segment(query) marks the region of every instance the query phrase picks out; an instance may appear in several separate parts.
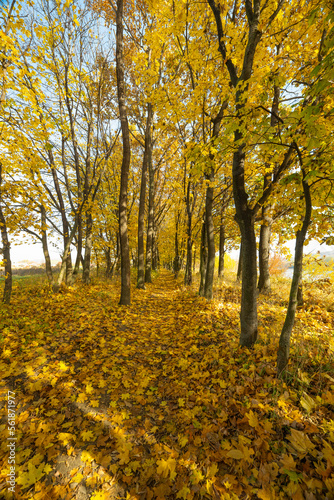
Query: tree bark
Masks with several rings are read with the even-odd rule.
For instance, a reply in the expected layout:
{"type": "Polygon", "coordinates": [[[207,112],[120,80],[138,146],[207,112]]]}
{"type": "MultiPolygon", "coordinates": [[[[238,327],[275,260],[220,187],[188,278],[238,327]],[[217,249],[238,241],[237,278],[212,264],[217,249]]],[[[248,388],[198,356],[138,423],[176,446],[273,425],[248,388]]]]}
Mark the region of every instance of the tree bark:
{"type": "Polygon", "coordinates": [[[147,228],[146,249],[145,279],[145,283],[151,283],[152,281],[151,273],[152,269],[152,245],[153,241],[154,219],[154,174],[152,162],[152,158],[150,156],[148,160],[149,180],[149,197],[148,220],[147,228]]]}
{"type": "MultiPolygon", "coordinates": [[[[205,278],[204,293],[204,297],[208,300],[212,300],[213,286],[214,275],[215,259],[215,250],[214,231],[214,227],[212,211],[213,199],[214,187],[208,186],[206,190],[205,211],[205,221],[207,236],[207,265],[205,278]]],[[[214,176],[213,170],[208,178],[209,182],[213,182],[214,176]]]]}
{"type": "Polygon", "coordinates": [[[73,272],[73,275],[77,275],[79,273],[80,265],[82,257],[82,221],[81,214],[79,214],[78,217],[78,221],[77,242],[77,255],[75,264],[73,272]]]}
{"type": "MultiPolygon", "coordinates": [[[[262,221],[260,230],[259,249],[259,275],[258,288],[260,293],[266,293],[270,291],[270,280],[269,263],[270,241],[272,220],[269,215],[271,207],[266,203],[262,208],[262,221]]],[[[270,179],[270,173],[268,179],[268,175],[265,175],[264,180],[264,190],[269,185],[270,179]]]]}
{"type": "Polygon", "coordinates": [[[239,251],[238,265],[237,272],[237,281],[239,282],[241,281],[242,273],[242,242],[241,240],[239,251]]]}
{"type": "Polygon", "coordinates": [[[225,230],[223,221],[222,220],[220,225],[219,240],[219,258],[218,271],[218,275],[219,277],[223,277],[224,270],[224,266],[225,246],[225,230]]]}
{"type": "Polygon", "coordinates": [[[5,282],[3,296],[2,300],[5,304],[9,304],[10,302],[12,290],[12,273],[10,253],[10,244],[7,230],[6,221],[0,204],[0,222],[2,242],[2,249],[4,265],[5,278],[5,282]]]}
{"type": "Polygon", "coordinates": [[[137,288],[144,289],[145,287],[145,269],[144,246],[144,234],[145,212],[146,184],[147,169],[152,147],[151,129],[153,118],[153,108],[151,103],[147,103],[147,114],[145,136],[145,145],[142,169],[141,183],[138,218],[138,265],[137,284],[137,288]]]}
{"type": "MultiPolygon", "coordinates": [[[[236,212],[236,219],[239,225],[241,234],[242,248],[241,256],[242,260],[242,295],[241,300],[240,323],[241,328],[240,337],[240,345],[247,347],[251,347],[257,339],[257,330],[258,326],[257,313],[257,254],[255,232],[254,226],[255,218],[253,212],[249,207],[247,203],[248,196],[245,191],[244,170],[245,157],[244,146],[240,145],[233,155],[233,189],[236,212]]],[[[235,141],[239,141],[242,137],[241,132],[235,131],[235,141]]]]}
{"type": "Polygon", "coordinates": [[[123,0],[117,0],[116,23],[116,69],[117,87],[119,111],[121,124],[122,133],[123,153],[121,171],[120,191],[119,200],[119,225],[121,256],[121,293],[119,305],[130,305],[131,301],[130,280],[130,262],[128,232],[127,209],[128,181],[130,162],[130,155],[131,157],[129,130],[126,106],[125,103],[125,85],[124,70],[123,47],[123,0]]]}
{"type": "Polygon", "coordinates": [[[58,278],[57,283],[53,285],[53,288],[54,292],[58,292],[65,276],[66,272],[67,272],[68,258],[70,250],[70,246],[74,237],[77,227],[77,221],[75,221],[71,232],[69,236],[68,234],[67,242],[65,246],[64,251],[62,258],[62,262],[60,272],[58,278]]]}
{"type": "Polygon", "coordinates": [[[110,247],[106,247],[108,248],[104,250],[105,254],[106,266],[105,276],[109,279],[112,275],[113,267],[112,269],[111,256],[111,251],[110,247]]]}
{"type": "Polygon", "coordinates": [[[84,260],[83,273],[83,283],[88,284],[90,283],[90,271],[91,261],[92,241],[92,237],[93,221],[91,213],[89,209],[86,214],[86,227],[85,250],[84,260]]]}
{"type": "Polygon", "coordinates": [[[5,278],[5,282],[2,302],[9,304],[10,302],[12,290],[12,271],[10,253],[10,245],[7,228],[6,221],[2,208],[2,182],[3,176],[2,165],[0,162],[0,223],[2,243],[2,251],[4,264],[5,278]]]}
{"type": "MultiPolygon", "coordinates": [[[[288,363],[290,350],[290,345],[291,335],[295,319],[297,304],[298,289],[301,281],[303,261],[303,247],[307,231],[311,221],[312,205],[310,190],[310,187],[305,179],[306,175],[302,167],[302,181],[305,203],[305,213],[301,229],[297,231],[296,238],[293,274],[290,291],[289,302],[285,320],[280,336],[279,345],[277,356],[277,376],[281,375],[285,369],[288,363]]],[[[300,152],[299,157],[302,165],[300,152]]]]}
{"type": "Polygon", "coordinates": [[[207,236],[206,225],[205,220],[202,225],[201,238],[200,259],[200,281],[199,294],[200,296],[204,296],[205,279],[206,275],[207,263],[207,236]]]}
{"type": "Polygon", "coordinates": [[[173,264],[173,268],[174,276],[176,279],[180,270],[180,258],[179,251],[178,232],[178,228],[180,216],[179,212],[177,215],[175,231],[175,236],[174,240],[175,248],[175,254],[173,264]]]}
{"type": "Polygon", "coordinates": [[[156,229],[154,225],[153,229],[152,238],[152,269],[153,271],[157,271],[158,267],[158,255],[157,238],[156,229]]]}
{"type": "Polygon", "coordinates": [[[47,226],[46,221],[46,211],[44,206],[40,204],[41,218],[41,233],[42,245],[45,261],[45,266],[47,278],[50,285],[52,286],[54,281],[53,276],[50,256],[49,253],[47,241],[47,234],[46,230],[47,226]]]}
{"type": "Polygon", "coordinates": [[[192,203],[190,198],[191,188],[191,180],[189,180],[187,187],[186,201],[187,221],[187,251],[186,266],[186,270],[184,280],[184,284],[190,286],[193,280],[192,269],[192,248],[193,244],[192,235],[192,220],[193,208],[194,204],[192,203]]]}
{"type": "Polygon", "coordinates": [[[300,282],[298,287],[297,296],[297,307],[303,307],[304,303],[303,294],[303,288],[302,275],[300,278],[300,282]]]}

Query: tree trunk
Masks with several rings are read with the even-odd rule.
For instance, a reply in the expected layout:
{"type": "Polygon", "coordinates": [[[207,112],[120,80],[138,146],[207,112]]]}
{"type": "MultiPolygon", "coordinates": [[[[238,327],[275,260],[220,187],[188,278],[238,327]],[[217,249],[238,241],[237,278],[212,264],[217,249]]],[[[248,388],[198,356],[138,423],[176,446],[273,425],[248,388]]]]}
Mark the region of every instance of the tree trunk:
{"type": "Polygon", "coordinates": [[[130,305],[131,301],[130,280],[130,262],[128,232],[127,209],[128,181],[130,162],[130,155],[131,157],[129,130],[126,106],[125,103],[125,84],[124,71],[123,48],[123,0],[117,0],[116,25],[116,69],[117,87],[119,111],[121,124],[122,133],[123,153],[121,171],[120,191],[119,200],[119,227],[121,255],[121,293],[119,305],[130,305]]]}
{"type": "Polygon", "coordinates": [[[237,270],[237,281],[239,282],[241,281],[242,273],[242,241],[241,241],[239,249],[238,267],[237,270]]]}
{"type": "Polygon", "coordinates": [[[207,265],[207,236],[206,225],[205,220],[202,225],[201,238],[200,259],[200,281],[199,294],[200,296],[204,296],[204,290],[205,280],[207,265]]]}
{"type": "Polygon", "coordinates": [[[53,276],[50,256],[49,253],[47,241],[47,237],[46,228],[47,228],[46,221],[46,211],[44,206],[40,204],[41,218],[41,223],[42,245],[45,261],[45,266],[47,278],[50,285],[53,285],[53,276]]]}
{"type": "Polygon", "coordinates": [[[70,250],[70,246],[74,237],[77,227],[77,221],[75,221],[74,225],[70,234],[67,238],[67,242],[65,246],[64,251],[62,258],[62,262],[60,272],[58,278],[57,283],[53,285],[53,291],[58,292],[60,288],[61,283],[62,283],[66,273],[67,273],[68,262],[68,258],[70,250]]]}
{"type": "Polygon", "coordinates": [[[152,103],[147,103],[147,114],[145,136],[145,145],[142,169],[141,183],[138,218],[138,265],[137,284],[137,288],[144,289],[145,287],[145,269],[144,246],[144,233],[145,211],[146,185],[147,167],[152,154],[152,146],[151,129],[153,117],[153,112],[152,103]]]}
{"type": "Polygon", "coordinates": [[[73,272],[74,277],[75,276],[79,273],[80,265],[82,257],[82,220],[81,215],[82,214],[78,215],[78,224],[77,245],[77,253],[76,260],[73,272]]]}
{"type": "Polygon", "coordinates": [[[100,268],[99,262],[99,258],[97,250],[95,250],[96,267],[96,277],[99,277],[99,266],[100,268]]]}
{"type": "Polygon", "coordinates": [[[298,287],[297,296],[297,307],[303,307],[304,303],[303,294],[303,286],[302,277],[301,275],[300,282],[298,287]]]}
{"type": "Polygon", "coordinates": [[[196,247],[194,248],[193,257],[193,273],[197,272],[196,271],[196,247]]]}
{"type": "MultiPolygon", "coordinates": [[[[266,204],[262,208],[262,221],[260,230],[259,251],[259,275],[258,288],[260,293],[267,293],[270,289],[269,255],[270,249],[270,241],[272,220],[269,215],[270,209],[271,209],[270,205],[266,204]]],[[[264,191],[270,183],[270,174],[264,176],[264,191]]]]}
{"type": "MultiPolygon", "coordinates": [[[[241,234],[242,248],[241,256],[242,260],[242,290],[240,320],[241,329],[240,336],[240,346],[251,347],[257,339],[258,326],[257,311],[257,253],[255,231],[254,225],[255,221],[254,213],[248,205],[247,200],[248,196],[245,190],[244,170],[245,156],[244,145],[240,145],[233,155],[233,191],[236,210],[236,214],[235,218],[239,225],[241,234]]],[[[242,138],[242,134],[238,129],[235,133],[235,142],[239,142],[242,138]]]]}
{"type": "Polygon", "coordinates": [[[71,251],[69,250],[67,254],[66,265],[66,269],[65,282],[68,286],[69,285],[72,283],[73,271],[72,260],[71,255],[71,251]]]}
{"type": "Polygon", "coordinates": [[[92,247],[92,237],[93,221],[91,211],[90,213],[90,209],[86,214],[86,229],[85,252],[84,258],[83,275],[83,283],[89,284],[90,280],[91,253],[92,247]]]}
{"type": "Polygon", "coordinates": [[[189,195],[190,189],[190,181],[188,184],[187,207],[187,249],[186,270],[184,280],[184,284],[190,286],[193,280],[192,271],[192,248],[193,244],[192,237],[192,211],[190,205],[190,199],[189,195]]]}
{"type": "MultiPolygon", "coordinates": [[[[212,300],[213,288],[214,273],[215,261],[215,252],[214,229],[212,210],[213,200],[214,187],[208,186],[206,190],[205,213],[205,221],[207,236],[207,265],[205,277],[204,293],[204,297],[208,300],[212,300]]],[[[211,183],[214,178],[214,172],[212,171],[208,179],[211,183]]]]}
{"type": "Polygon", "coordinates": [[[106,270],[105,274],[107,278],[111,277],[112,275],[112,271],[111,254],[111,250],[109,246],[105,251],[104,249],[105,254],[106,266],[106,270]]]}
{"type": "MultiPolygon", "coordinates": [[[[297,305],[297,301],[298,289],[301,281],[303,261],[303,247],[307,231],[311,221],[312,204],[309,185],[305,179],[305,172],[302,168],[303,181],[302,182],[305,201],[305,215],[301,229],[297,231],[296,238],[293,274],[290,291],[289,302],[285,320],[280,336],[279,345],[277,356],[277,375],[280,376],[287,366],[289,358],[291,333],[294,324],[297,305]]],[[[302,165],[300,153],[299,152],[299,157],[302,165]]]]}
{"type": "Polygon", "coordinates": [[[240,322],[241,326],[240,341],[240,346],[251,347],[257,339],[258,318],[257,315],[257,256],[256,241],[254,227],[254,215],[247,213],[245,219],[241,222],[240,226],[242,238],[242,292],[241,301],[240,322]]]}
{"type": "Polygon", "coordinates": [[[173,263],[173,265],[174,276],[176,279],[180,270],[180,257],[179,252],[178,233],[179,218],[180,216],[178,212],[177,216],[175,232],[175,240],[174,238],[175,246],[175,255],[173,263]]]}
{"type": "MultiPolygon", "coordinates": [[[[5,277],[5,282],[3,296],[2,300],[5,304],[9,304],[10,302],[12,290],[12,273],[10,253],[10,244],[8,236],[6,221],[0,204],[0,220],[3,254],[4,267],[5,277]]],[[[1,188],[1,182],[0,185],[1,188]]]]}
{"type": "Polygon", "coordinates": [[[149,179],[149,197],[148,220],[147,230],[146,249],[146,254],[145,277],[145,283],[151,283],[152,281],[151,273],[152,269],[152,245],[153,241],[154,219],[154,173],[153,169],[152,158],[150,157],[148,161],[149,179]]]}
{"type": "Polygon", "coordinates": [[[219,239],[219,256],[218,275],[219,277],[223,277],[224,270],[224,266],[225,246],[225,233],[223,221],[221,221],[219,239]]]}
{"type": "Polygon", "coordinates": [[[152,269],[153,271],[157,271],[158,265],[158,252],[157,245],[156,230],[154,226],[152,236],[152,269]]]}

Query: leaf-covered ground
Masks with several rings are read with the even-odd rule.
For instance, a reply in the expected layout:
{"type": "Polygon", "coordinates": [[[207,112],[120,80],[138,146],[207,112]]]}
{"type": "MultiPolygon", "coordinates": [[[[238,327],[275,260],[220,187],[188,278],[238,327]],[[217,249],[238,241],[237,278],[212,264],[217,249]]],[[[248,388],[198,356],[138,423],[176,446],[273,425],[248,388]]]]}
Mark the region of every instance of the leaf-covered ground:
{"type": "Polygon", "coordinates": [[[128,308],[117,306],[119,285],[112,282],[97,282],[89,287],[78,284],[55,296],[39,285],[17,283],[11,307],[2,306],[0,320],[2,357],[0,367],[3,382],[1,386],[2,426],[0,496],[4,498],[33,499],[201,499],[334,499],[334,421],[333,310],[327,297],[333,297],[329,288],[305,291],[306,305],[298,314],[289,368],[284,381],[275,380],[275,360],[278,337],[286,308],[287,286],[281,283],[279,293],[259,298],[260,341],[251,352],[238,346],[239,287],[224,281],[215,289],[215,300],[209,303],[196,295],[195,289],[188,291],[166,271],[162,272],[145,291],[133,290],[132,305],[128,308]],[[15,391],[16,407],[16,490],[14,496],[7,490],[8,457],[7,390],[15,391]]]}

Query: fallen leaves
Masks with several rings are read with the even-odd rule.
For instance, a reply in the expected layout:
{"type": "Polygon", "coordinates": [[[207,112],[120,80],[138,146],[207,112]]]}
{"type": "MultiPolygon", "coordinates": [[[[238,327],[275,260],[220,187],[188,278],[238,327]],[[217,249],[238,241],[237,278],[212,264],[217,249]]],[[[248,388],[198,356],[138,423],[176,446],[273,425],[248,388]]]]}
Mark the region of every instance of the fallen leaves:
{"type": "MultiPolygon", "coordinates": [[[[17,487],[21,498],[73,498],[75,489],[84,484],[89,498],[97,500],[106,498],[153,499],[240,498],[248,496],[269,499],[303,498],[308,490],[317,497],[330,498],[334,482],[334,455],[333,380],[330,375],[309,373],[305,366],[297,373],[300,386],[290,387],[274,378],[276,345],[266,339],[250,352],[238,346],[238,311],[236,306],[208,303],[191,292],[176,291],[175,280],[165,272],[149,288],[153,294],[133,290],[133,304],[129,309],[117,307],[117,288],[113,284],[103,283],[68,294],[42,297],[49,307],[42,307],[39,295],[29,304],[20,296],[14,297],[12,309],[3,312],[0,321],[7,330],[0,367],[7,382],[14,383],[18,401],[17,422],[17,487]],[[30,324],[15,328],[17,314],[29,318],[35,310],[43,326],[43,336],[35,325],[36,336],[23,345],[30,324]],[[312,393],[316,379],[322,389],[312,393]],[[103,304],[99,299],[102,288],[104,296],[103,304]]],[[[3,462],[2,477],[6,475],[7,451],[2,443],[0,450],[3,462]]],[[[2,385],[2,399],[4,403],[7,388],[2,385]]],[[[6,425],[1,430],[6,442],[6,425]]]]}

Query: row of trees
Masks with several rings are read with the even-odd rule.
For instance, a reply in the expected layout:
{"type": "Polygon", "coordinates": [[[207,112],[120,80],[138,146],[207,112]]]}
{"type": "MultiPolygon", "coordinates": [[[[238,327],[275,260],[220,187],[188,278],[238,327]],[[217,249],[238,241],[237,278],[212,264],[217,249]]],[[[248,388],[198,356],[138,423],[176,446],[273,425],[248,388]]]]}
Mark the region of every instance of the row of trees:
{"type": "Polygon", "coordinates": [[[23,230],[42,242],[48,279],[57,289],[63,280],[70,281],[82,265],[84,283],[89,283],[92,252],[98,261],[104,258],[107,275],[121,266],[121,304],[130,305],[130,261],[137,267],[137,286],[142,289],[159,261],[179,272],[183,259],[185,263],[185,284],[192,284],[195,258],[200,259],[200,294],[211,300],[217,240],[220,254],[218,275],[222,275],[225,250],[241,244],[242,293],[240,321],[240,345],[251,347],[257,339],[257,292],[270,289],[269,262],[270,238],[288,239],[296,234],[295,263],[289,305],[278,352],[278,373],[283,370],[288,362],[290,339],[302,269],[303,246],[307,236],[324,241],[332,231],[332,191],[333,99],[332,86],[333,18],[331,2],[268,0],[229,0],[201,2],[152,2],[148,0],[71,2],[56,0],[41,0],[24,6],[14,0],[3,12],[3,30],[1,34],[2,75],[1,122],[0,219],[6,275],[4,300],[9,302],[11,283],[9,240],[23,230]],[[51,233],[63,241],[62,265],[56,285],[52,274],[47,235],[51,233]],[[70,252],[74,245],[77,254],[74,263],[70,252]]]}

